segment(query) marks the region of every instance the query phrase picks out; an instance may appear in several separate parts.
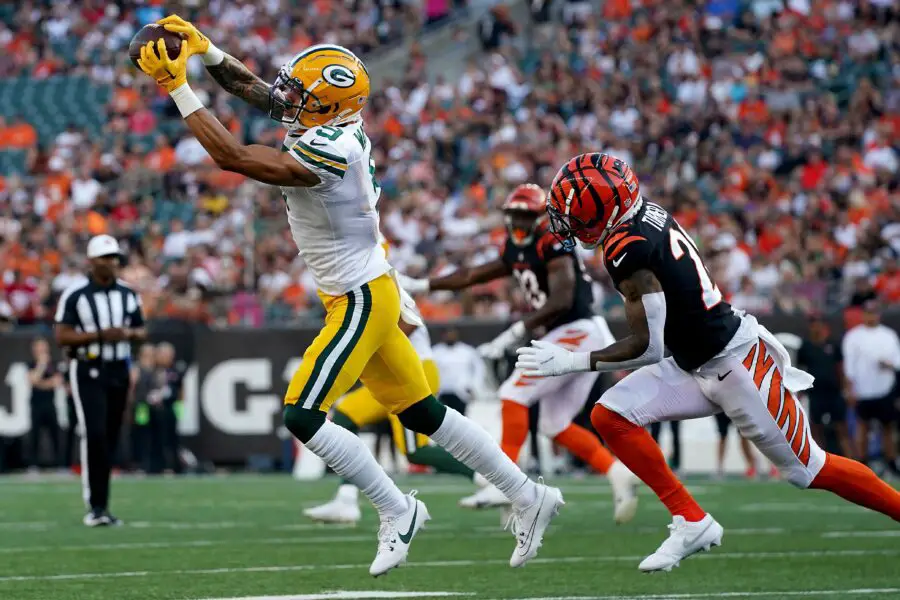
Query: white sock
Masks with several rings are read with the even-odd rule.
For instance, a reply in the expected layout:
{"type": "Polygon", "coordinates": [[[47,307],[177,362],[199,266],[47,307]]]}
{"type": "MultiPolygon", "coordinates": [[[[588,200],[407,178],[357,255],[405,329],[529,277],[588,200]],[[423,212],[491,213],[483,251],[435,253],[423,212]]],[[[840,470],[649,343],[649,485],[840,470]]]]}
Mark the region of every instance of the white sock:
{"type": "Polygon", "coordinates": [[[401,515],[408,510],[407,498],[388,476],[362,441],[355,434],[327,420],[316,434],[305,444],[308,449],[318,456],[339,475],[357,487],[373,504],[381,517],[392,517],[401,515]]]}
{"type": "Polygon", "coordinates": [[[353,484],[346,483],[339,486],[336,496],[337,499],[347,503],[356,504],[358,503],[359,489],[353,484]]]}
{"type": "Polygon", "coordinates": [[[501,449],[492,437],[481,427],[455,410],[448,408],[443,423],[430,438],[444,448],[452,455],[467,466],[482,474],[487,480],[498,488],[514,505],[522,507],[532,505],[537,500],[537,487],[501,449]]]}

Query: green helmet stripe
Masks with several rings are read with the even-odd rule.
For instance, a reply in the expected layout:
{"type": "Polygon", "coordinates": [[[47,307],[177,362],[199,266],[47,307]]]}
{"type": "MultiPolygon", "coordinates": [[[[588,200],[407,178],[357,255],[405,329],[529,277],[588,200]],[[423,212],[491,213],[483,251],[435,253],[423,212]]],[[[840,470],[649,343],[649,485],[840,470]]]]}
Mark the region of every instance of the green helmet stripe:
{"type": "Polygon", "coordinates": [[[314,52],[323,51],[334,51],[346,55],[351,58],[355,59],[362,65],[364,70],[368,73],[361,60],[353,54],[353,53],[342,47],[333,45],[324,45],[319,45],[309,48],[298,55],[291,61],[290,66],[292,70],[298,61],[314,52]]]}

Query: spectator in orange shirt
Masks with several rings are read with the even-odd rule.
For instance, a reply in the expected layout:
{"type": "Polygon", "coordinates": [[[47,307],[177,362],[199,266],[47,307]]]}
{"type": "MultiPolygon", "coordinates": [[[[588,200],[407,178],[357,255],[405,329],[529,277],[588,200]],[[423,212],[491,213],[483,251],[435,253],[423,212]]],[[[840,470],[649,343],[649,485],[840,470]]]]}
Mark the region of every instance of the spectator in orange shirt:
{"type": "Polygon", "coordinates": [[[876,278],[874,288],[880,298],[887,303],[894,304],[900,303],[900,269],[896,259],[892,258],[885,261],[883,271],[876,278]]]}
{"type": "Polygon", "coordinates": [[[55,156],[49,160],[48,166],[49,171],[46,177],[46,185],[58,199],[62,199],[68,201],[70,194],[72,179],[71,171],[67,170],[65,160],[59,156],[55,156]]]}
{"type": "Polygon", "coordinates": [[[739,118],[743,120],[747,120],[758,123],[762,123],[768,119],[769,115],[768,107],[757,89],[751,89],[745,101],[741,103],[739,110],[739,118]]]}
{"type": "Polygon", "coordinates": [[[34,128],[20,117],[14,117],[11,123],[7,125],[3,118],[0,116],[0,147],[5,148],[29,148],[34,147],[37,143],[37,135],[34,128]]]}
{"type": "Polygon", "coordinates": [[[146,155],[145,162],[145,166],[152,170],[165,173],[171,169],[175,162],[175,152],[165,135],[158,135],[155,140],[155,148],[146,155]]]}

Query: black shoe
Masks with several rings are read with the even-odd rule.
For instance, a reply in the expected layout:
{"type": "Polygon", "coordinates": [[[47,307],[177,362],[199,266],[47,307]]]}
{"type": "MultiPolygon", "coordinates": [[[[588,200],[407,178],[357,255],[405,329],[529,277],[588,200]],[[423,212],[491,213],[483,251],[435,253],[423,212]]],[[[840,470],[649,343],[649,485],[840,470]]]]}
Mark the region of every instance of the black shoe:
{"type": "Polygon", "coordinates": [[[107,520],[107,525],[112,526],[121,526],[125,523],[120,519],[114,516],[107,511],[104,511],[102,517],[107,520]]]}
{"type": "Polygon", "coordinates": [[[97,509],[93,509],[85,515],[83,519],[83,524],[88,527],[103,527],[109,525],[110,522],[104,512],[97,509]]]}

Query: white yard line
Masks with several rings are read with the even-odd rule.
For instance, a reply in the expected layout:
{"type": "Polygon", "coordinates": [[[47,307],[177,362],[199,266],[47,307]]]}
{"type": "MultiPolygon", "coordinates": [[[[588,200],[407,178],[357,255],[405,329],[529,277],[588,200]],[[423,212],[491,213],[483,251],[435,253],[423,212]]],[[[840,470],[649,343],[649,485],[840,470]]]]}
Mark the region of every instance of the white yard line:
{"type": "Polygon", "coordinates": [[[761,503],[749,503],[741,505],[737,507],[740,512],[751,513],[809,513],[850,514],[857,514],[868,511],[868,509],[858,506],[850,504],[838,505],[831,505],[808,502],[795,503],[787,502],[765,502],[761,503]]]}
{"type": "MultiPolygon", "coordinates": [[[[374,528],[369,532],[367,526],[355,529],[351,526],[338,526],[336,529],[342,532],[355,530],[360,532],[352,535],[338,534],[308,537],[310,536],[227,539],[212,539],[167,541],[142,541],[99,544],[66,545],[60,546],[0,546],[0,555],[39,552],[69,551],[74,552],[136,550],[182,548],[242,545],[286,545],[312,543],[354,543],[374,540],[375,532],[374,528]]],[[[510,535],[497,526],[479,526],[470,531],[461,531],[449,525],[428,525],[428,539],[489,538],[504,538],[510,535]]],[[[763,535],[782,534],[787,530],[775,528],[764,528],[760,529],[732,529],[726,530],[729,535],[763,535]]],[[[822,537],[870,537],[866,534],[876,534],[871,537],[893,537],[900,534],[893,532],[856,532],[861,535],[826,535],[822,537]]],[[[320,524],[311,524],[303,527],[302,531],[328,531],[332,526],[320,524]]],[[[642,528],[637,529],[637,533],[657,533],[659,528],[642,528]]],[[[838,534],[849,534],[854,532],[832,532],[838,534]]],[[[275,528],[279,530],[288,528],[275,528]]]]}
{"type": "Polygon", "coordinates": [[[900,537],[900,530],[861,531],[833,531],[822,533],[820,537],[827,538],[885,538],[900,537]]]}
{"type": "Polygon", "coordinates": [[[697,593],[629,596],[562,596],[521,598],[517,600],[687,600],[700,599],[766,597],[807,597],[861,595],[879,595],[896,594],[900,592],[900,588],[857,588],[859,589],[795,591],[749,592],[731,592],[697,593]]]}
{"type": "Polygon", "coordinates": [[[405,598],[428,598],[462,596],[471,596],[471,593],[449,592],[434,591],[430,592],[370,591],[335,591],[313,594],[268,596],[239,597],[231,598],[209,598],[204,600],[330,600],[334,599],[347,600],[359,600],[405,598]]]}
{"type": "MultiPolygon", "coordinates": [[[[77,573],[50,575],[0,576],[0,583],[11,582],[77,580],[83,580],[181,575],[215,575],[260,572],[332,571],[362,569],[369,567],[369,563],[357,563],[353,564],[315,564],[222,568],[86,573],[77,573]]],[[[698,555],[694,560],[734,560],[810,557],[866,556],[895,556],[900,555],[899,549],[871,550],[801,551],[728,553],[715,553],[698,555]]],[[[637,562],[645,557],[641,556],[579,556],[533,559],[530,563],[547,565],[571,563],[626,562],[637,562]]],[[[404,568],[444,568],[504,565],[509,564],[506,559],[492,559],[488,560],[465,560],[408,562],[404,568]]]]}
{"type": "MultiPolygon", "coordinates": [[[[153,541],[124,542],[120,543],[54,546],[32,546],[0,547],[0,554],[18,554],[30,552],[46,552],[67,551],[78,552],[159,549],[246,545],[287,545],[317,543],[329,544],[336,543],[375,542],[376,536],[374,529],[371,533],[361,533],[352,535],[304,536],[261,538],[223,539],[213,540],[153,541]]],[[[474,534],[446,533],[429,533],[429,539],[457,539],[461,537],[496,538],[506,538],[510,536],[498,527],[492,532],[474,534]]]]}

